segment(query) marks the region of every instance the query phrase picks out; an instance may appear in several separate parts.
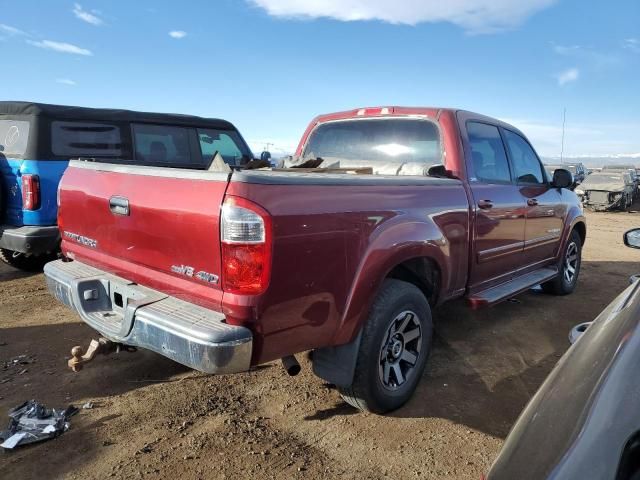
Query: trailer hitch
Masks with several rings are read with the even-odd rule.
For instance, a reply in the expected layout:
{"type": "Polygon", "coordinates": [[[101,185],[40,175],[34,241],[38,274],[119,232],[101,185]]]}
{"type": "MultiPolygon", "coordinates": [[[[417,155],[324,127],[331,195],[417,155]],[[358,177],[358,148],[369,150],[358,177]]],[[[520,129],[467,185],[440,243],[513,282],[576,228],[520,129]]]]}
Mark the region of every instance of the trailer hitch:
{"type": "Polygon", "coordinates": [[[74,346],[71,350],[72,357],[68,361],[68,366],[75,372],[79,372],[85,364],[93,360],[97,354],[103,354],[118,353],[121,351],[134,352],[138,350],[135,347],[129,346],[119,343],[113,342],[101,336],[99,339],[92,339],[89,346],[86,351],[80,346],[74,346]]]}

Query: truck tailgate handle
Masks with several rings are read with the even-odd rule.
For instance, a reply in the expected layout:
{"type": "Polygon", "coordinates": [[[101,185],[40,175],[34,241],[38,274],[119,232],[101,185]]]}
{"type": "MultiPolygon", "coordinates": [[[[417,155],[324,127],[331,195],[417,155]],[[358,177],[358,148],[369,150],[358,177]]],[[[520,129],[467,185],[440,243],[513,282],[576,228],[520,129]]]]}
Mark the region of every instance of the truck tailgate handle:
{"type": "Polygon", "coordinates": [[[127,198],[118,196],[114,196],[109,199],[109,205],[111,212],[118,215],[129,216],[130,212],[129,204],[129,200],[127,198]]]}
{"type": "Polygon", "coordinates": [[[479,200],[478,203],[478,207],[481,209],[491,209],[493,206],[493,204],[491,200],[479,200]]]}

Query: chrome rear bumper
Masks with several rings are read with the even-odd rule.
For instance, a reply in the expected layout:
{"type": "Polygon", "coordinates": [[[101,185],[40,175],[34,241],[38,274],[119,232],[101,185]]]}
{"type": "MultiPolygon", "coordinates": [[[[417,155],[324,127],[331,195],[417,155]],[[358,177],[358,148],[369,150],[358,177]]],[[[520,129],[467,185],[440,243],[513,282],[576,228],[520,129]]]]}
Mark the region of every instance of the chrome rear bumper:
{"type": "Polygon", "coordinates": [[[61,302],[77,312],[85,322],[109,340],[154,351],[177,362],[203,372],[221,374],[241,372],[249,369],[252,352],[252,333],[246,327],[227,325],[224,315],[147,288],[77,261],[67,262],[57,260],[46,264],[44,271],[49,290],[61,302]]]}

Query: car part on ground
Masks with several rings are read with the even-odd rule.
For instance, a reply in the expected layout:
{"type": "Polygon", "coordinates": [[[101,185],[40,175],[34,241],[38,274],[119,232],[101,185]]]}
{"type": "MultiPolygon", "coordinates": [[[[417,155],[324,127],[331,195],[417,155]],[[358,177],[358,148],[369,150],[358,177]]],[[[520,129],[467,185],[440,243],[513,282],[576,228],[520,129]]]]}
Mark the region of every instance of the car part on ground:
{"type": "Polygon", "coordinates": [[[0,432],[0,440],[4,440],[0,446],[8,450],[20,446],[51,439],[56,437],[67,431],[69,427],[68,419],[79,411],[76,407],[70,406],[63,410],[59,409],[49,409],[34,400],[30,400],[12,409],[8,414],[10,421],[7,430],[0,432]]]}

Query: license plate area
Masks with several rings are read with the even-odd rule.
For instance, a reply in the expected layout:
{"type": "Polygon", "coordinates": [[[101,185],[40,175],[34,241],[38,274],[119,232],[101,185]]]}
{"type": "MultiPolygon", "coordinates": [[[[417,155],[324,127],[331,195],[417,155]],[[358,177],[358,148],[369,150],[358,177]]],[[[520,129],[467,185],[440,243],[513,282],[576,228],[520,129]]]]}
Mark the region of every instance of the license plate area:
{"type": "Polygon", "coordinates": [[[78,309],[80,314],[86,322],[105,335],[114,339],[122,339],[128,335],[132,327],[135,311],[140,306],[155,302],[165,296],[141,286],[112,278],[103,278],[83,279],[78,281],[76,286],[78,309]]]}

